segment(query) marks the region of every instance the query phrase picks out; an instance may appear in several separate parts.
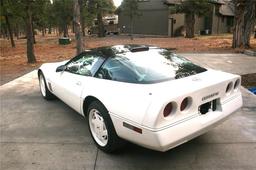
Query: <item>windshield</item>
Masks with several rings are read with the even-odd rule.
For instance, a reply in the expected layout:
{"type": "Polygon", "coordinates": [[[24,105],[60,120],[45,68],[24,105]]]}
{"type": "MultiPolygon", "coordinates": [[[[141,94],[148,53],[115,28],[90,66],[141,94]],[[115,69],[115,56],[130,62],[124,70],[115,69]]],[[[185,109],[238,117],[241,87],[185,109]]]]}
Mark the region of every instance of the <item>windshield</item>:
{"type": "Polygon", "coordinates": [[[133,83],[153,83],[185,77],[206,71],[207,70],[192,63],[188,60],[173,53],[165,49],[161,49],[155,48],[148,51],[136,52],[135,53],[129,52],[118,54],[114,57],[110,57],[105,63],[99,71],[100,77],[107,79],[118,81],[133,83]]]}

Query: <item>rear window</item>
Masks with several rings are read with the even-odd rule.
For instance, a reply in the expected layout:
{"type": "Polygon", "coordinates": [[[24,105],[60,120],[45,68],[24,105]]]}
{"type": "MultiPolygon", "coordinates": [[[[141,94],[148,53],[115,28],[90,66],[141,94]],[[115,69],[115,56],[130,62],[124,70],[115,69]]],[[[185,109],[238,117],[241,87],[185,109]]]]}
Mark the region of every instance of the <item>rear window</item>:
{"type": "Polygon", "coordinates": [[[207,70],[192,63],[188,60],[173,53],[165,49],[159,49],[150,49],[149,51],[135,52],[136,53],[128,52],[120,54],[113,57],[108,58],[104,65],[100,69],[96,75],[96,77],[117,81],[132,83],[146,84],[150,83],[154,83],[186,77],[192,75],[206,71],[207,70]]]}

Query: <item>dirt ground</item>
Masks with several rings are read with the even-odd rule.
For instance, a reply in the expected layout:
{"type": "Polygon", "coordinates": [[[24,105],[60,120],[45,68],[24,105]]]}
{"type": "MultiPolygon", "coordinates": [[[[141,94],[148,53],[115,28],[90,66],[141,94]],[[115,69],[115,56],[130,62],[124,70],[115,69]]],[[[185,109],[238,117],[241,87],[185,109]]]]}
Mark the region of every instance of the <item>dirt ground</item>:
{"type": "MultiPolygon", "coordinates": [[[[60,61],[72,58],[75,54],[75,45],[74,41],[68,45],[58,45],[58,36],[48,35],[44,37],[40,35],[36,36],[35,52],[37,63],[35,64],[28,64],[26,56],[26,40],[24,39],[15,40],[16,46],[15,48],[11,48],[9,40],[0,39],[0,69],[1,85],[6,83],[34,69],[39,67],[42,63],[49,62],[60,61]]],[[[175,48],[177,52],[204,52],[221,53],[225,53],[240,52],[240,50],[233,50],[231,47],[232,39],[231,35],[219,36],[208,36],[198,37],[191,39],[186,39],[182,37],[176,38],[143,37],[137,37],[136,36],[134,40],[130,40],[130,37],[124,35],[120,36],[111,36],[103,38],[91,37],[85,37],[85,47],[88,49],[97,47],[114,45],[121,44],[144,44],[155,45],[160,47],[169,48],[175,48]]],[[[252,39],[251,42],[252,47],[256,49],[256,39],[252,39]]],[[[254,76],[254,81],[256,78],[256,74],[254,74],[248,77],[254,76]]],[[[71,37],[73,40],[74,38],[72,35],[71,37]]]]}
{"type": "Polygon", "coordinates": [[[242,75],[242,85],[247,88],[256,87],[256,73],[252,73],[254,74],[250,74],[242,75]]]}

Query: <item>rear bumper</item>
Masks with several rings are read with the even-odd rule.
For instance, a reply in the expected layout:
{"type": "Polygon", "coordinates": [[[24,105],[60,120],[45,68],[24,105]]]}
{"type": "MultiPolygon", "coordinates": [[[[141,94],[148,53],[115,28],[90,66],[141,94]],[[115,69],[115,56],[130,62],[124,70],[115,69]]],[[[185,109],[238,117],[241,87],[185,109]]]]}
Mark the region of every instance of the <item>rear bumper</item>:
{"type": "Polygon", "coordinates": [[[112,114],[111,113],[111,117],[117,133],[120,137],[132,142],[150,149],[161,151],[166,151],[188,141],[208,131],[222,122],[228,118],[228,117],[242,106],[242,98],[241,93],[228,101],[222,104],[222,111],[209,112],[203,116],[199,114],[190,119],[175,125],[171,125],[160,130],[147,128],[148,127],[143,127],[122,119],[112,114]],[[123,126],[123,121],[142,129],[142,134],[133,131],[124,127],[123,126]]]}

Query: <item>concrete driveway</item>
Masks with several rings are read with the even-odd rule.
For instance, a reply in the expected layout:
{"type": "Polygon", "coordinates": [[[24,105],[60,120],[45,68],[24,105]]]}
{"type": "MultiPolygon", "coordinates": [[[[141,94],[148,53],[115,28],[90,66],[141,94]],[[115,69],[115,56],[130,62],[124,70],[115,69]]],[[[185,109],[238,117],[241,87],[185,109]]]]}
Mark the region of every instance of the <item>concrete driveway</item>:
{"type": "Polygon", "coordinates": [[[254,56],[249,56],[242,54],[214,54],[208,53],[210,54],[204,53],[205,54],[200,53],[196,53],[190,54],[185,53],[180,55],[184,56],[195,63],[196,63],[205,67],[212,68],[219,70],[225,71],[227,72],[241,75],[253,73],[256,73],[256,57],[254,56]]]}
{"type": "MultiPolygon", "coordinates": [[[[244,102],[243,108],[225,122],[209,132],[191,141],[164,153],[157,152],[142,148],[132,144],[128,144],[120,153],[109,155],[104,153],[96,148],[89,134],[87,125],[85,119],[79,115],[62,102],[58,100],[49,102],[44,100],[40,95],[36,74],[36,70],[9,83],[2,85],[0,90],[1,100],[0,126],[1,130],[0,147],[0,170],[83,170],[100,169],[113,170],[117,169],[128,170],[134,170],[144,169],[148,170],[177,169],[185,170],[198,169],[226,170],[231,169],[251,170],[256,168],[256,97],[244,89],[242,89],[244,102]]],[[[235,65],[211,62],[212,58],[219,55],[209,56],[202,54],[194,55],[186,54],[190,59],[203,65],[214,68],[226,70],[237,73],[244,72],[251,66],[254,72],[256,72],[256,67],[251,65],[256,63],[256,58],[250,58],[249,66],[245,66],[243,71],[235,65]]],[[[219,62],[225,62],[220,56],[219,62]]],[[[242,62],[248,62],[245,57],[242,62]]]]}

